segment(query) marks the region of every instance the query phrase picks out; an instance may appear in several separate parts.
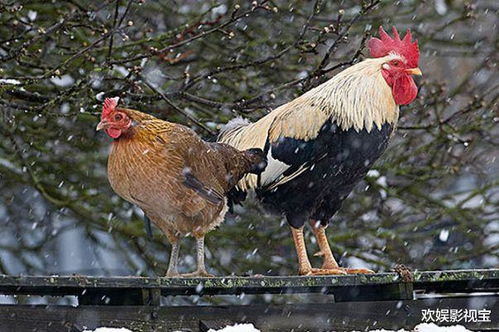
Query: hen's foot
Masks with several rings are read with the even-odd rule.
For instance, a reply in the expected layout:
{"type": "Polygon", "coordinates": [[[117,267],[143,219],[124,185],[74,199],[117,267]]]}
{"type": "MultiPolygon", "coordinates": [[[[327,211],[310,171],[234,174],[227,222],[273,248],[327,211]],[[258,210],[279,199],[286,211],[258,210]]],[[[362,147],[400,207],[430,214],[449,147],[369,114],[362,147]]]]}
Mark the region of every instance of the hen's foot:
{"type": "Polygon", "coordinates": [[[203,277],[210,278],[215,276],[209,273],[205,270],[198,270],[191,273],[182,274],[179,276],[184,278],[197,277],[203,277]]]}
{"type": "Polygon", "coordinates": [[[345,275],[348,273],[343,270],[344,269],[338,268],[327,269],[321,268],[310,268],[312,269],[308,270],[299,271],[299,274],[304,276],[325,275],[345,275]]]}

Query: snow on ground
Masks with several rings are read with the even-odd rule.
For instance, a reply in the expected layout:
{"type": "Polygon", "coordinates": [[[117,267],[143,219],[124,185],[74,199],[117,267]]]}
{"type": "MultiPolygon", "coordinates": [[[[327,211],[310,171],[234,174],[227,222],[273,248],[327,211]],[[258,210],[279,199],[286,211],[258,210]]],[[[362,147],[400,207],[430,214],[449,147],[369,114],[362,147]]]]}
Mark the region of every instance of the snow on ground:
{"type": "MultiPolygon", "coordinates": [[[[427,324],[429,323],[418,324],[413,330],[410,331],[418,332],[472,332],[463,326],[462,325],[444,326],[439,326],[433,323],[427,324]]],[[[382,329],[378,330],[373,330],[369,332],[411,332],[407,330],[401,329],[396,331],[392,330],[387,330],[382,329]]]]}
{"type": "Polygon", "coordinates": [[[260,330],[256,329],[253,324],[236,324],[232,326],[227,326],[219,330],[210,329],[208,332],[260,332],[260,330]]]}
{"type": "MultiPolygon", "coordinates": [[[[472,332],[461,325],[447,326],[439,326],[433,323],[428,324],[424,323],[416,326],[414,330],[410,330],[401,329],[396,331],[394,330],[386,330],[384,329],[372,330],[369,332],[408,332],[412,331],[417,332],[472,332]]],[[[219,330],[210,329],[208,332],[260,332],[260,330],[256,329],[253,324],[236,324],[232,326],[227,326],[219,330]]],[[[125,328],[117,328],[101,327],[92,331],[88,329],[82,332],[133,332],[125,328]]]]}

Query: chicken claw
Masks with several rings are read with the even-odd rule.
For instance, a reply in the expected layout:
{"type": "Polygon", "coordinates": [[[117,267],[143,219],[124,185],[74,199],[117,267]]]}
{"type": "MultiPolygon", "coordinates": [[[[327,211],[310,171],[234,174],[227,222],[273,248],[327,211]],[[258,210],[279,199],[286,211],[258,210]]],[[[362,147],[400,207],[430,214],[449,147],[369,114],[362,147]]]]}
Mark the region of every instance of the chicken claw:
{"type": "Polygon", "coordinates": [[[329,275],[344,275],[348,274],[344,270],[340,268],[334,269],[314,268],[309,269],[311,270],[307,270],[299,271],[299,275],[306,276],[310,276],[329,275]]]}
{"type": "Polygon", "coordinates": [[[215,276],[209,273],[205,270],[198,270],[193,272],[179,275],[180,277],[185,278],[201,277],[206,278],[211,278],[215,276]]]}
{"type": "Polygon", "coordinates": [[[347,273],[344,269],[338,268],[325,269],[323,268],[312,268],[311,272],[311,275],[346,275],[347,273]]]}
{"type": "Polygon", "coordinates": [[[167,278],[176,278],[182,276],[177,272],[178,273],[173,273],[167,272],[165,276],[167,278]]]}
{"type": "Polygon", "coordinates": [[[364,268],[339,268],[342,270],[347,274],[373,274],[376,273],[372,270],[364,268]]]}

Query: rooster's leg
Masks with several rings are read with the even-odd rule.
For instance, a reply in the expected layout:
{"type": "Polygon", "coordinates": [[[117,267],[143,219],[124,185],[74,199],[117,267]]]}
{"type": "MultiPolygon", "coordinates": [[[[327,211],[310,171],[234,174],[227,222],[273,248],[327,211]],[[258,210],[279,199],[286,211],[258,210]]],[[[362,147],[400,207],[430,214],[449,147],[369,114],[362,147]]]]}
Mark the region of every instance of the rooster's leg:
{"type": "Polygon", "coordinates": [[[177,268],[178,263],[179,249],[180,246],[178,241],[176,241],[171,243],[172,247],[171,251],[169,264],[166,276],[169,277],[174,277],[179,275],[177,268]]]}
{"type": "Polygon", "coordinates": [[[303,227],[297,228],[291,227],[294,242],[298,257],[299,269],[298,273],[301,275],[311,275],[312,268],[308,257],[304,240],[303,231],[303,227]]]}
{"type": "Polygon", "coordinates": [[[322,269],[337,269],[340,267],[336,261],[330,248],[326,234],[326,227],[321,225],[318,221],[311,219],[310,221],[313,231],[318,243],[320,250],[321,251],[315,255],[319,255],[323,256],[323,262],[322,269]]]}
{"type": "Polygon", "coordinates": [[[197,267],[196,271],[191,273],[183,274],[182,277],[214,277],[206,271],[205,262],[204,257],[205,259],[204,250],[204,235],[202,236],[196,237],[197,260],[197,267]]]}
{"type": "Polygon", "coordinates": [[[309,220],[311,225],[315,236],[317,240],[320,250],[318,254],[323,256],[323,262],[322,269],[337,271],[339,270],[343,271],[348,274],[356,274],[360,273],[365,274],[370,273],[374,273],[373,271],[368,269],[362,268],[340,268],[334,257],[330,248],[326,234],[326,230],[327,226],[321,226],[320,222],[313,220],[309,220]]]}
{"type": "Polygon", "coordinates": [[[291,227],[293,238],[295,245],[298,257],[299,269],[298,273],[301,275],[317,275],[340,274],[345,274],[345,272],[340,269],[335,270],[331,269],[318,269],[312,268],[310,263],[306,249],[303,232],[303,227],[297,228],[291,227]]]}

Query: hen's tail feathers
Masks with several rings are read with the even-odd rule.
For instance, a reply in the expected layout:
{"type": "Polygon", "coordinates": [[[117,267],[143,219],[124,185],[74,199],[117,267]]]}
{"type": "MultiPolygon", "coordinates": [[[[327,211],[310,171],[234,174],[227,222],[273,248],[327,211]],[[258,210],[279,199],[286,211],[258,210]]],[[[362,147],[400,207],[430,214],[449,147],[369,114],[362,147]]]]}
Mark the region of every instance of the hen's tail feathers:
{"type": "Polygon", "coordinates": [[[267,159],[265,154],[262,149],[256,148],[253,148],[249,149],[244,151],[244,152],[247,157],[250,161],[251,163],[251,167],[249,171],[249,173],[255,174],[258,175],[262,173],[265,169],[267,166],[267,159]]]}

